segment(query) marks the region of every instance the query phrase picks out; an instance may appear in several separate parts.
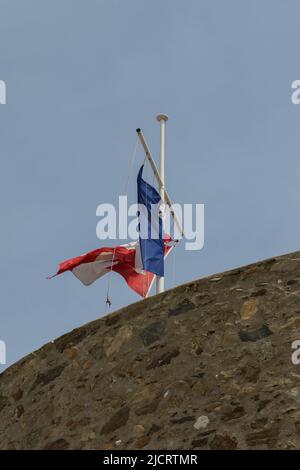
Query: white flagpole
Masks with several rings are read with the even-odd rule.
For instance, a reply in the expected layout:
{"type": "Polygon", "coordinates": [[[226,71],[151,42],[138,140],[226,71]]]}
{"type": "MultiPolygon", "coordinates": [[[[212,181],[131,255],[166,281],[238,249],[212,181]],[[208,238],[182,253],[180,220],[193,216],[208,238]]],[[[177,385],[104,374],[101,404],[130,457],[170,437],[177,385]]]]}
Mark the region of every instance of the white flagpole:
{"type": "MultiPolygon", "coordinates": [[[[168,116],[165,114],[160,114],[156,117],[160,124],[160,182],[159,187],[161,199],[164,204],[165,202],[165,133],[166,121],[168,120],[168,116]]],[[[156,290],[157,294],[164,292],[164,277],[157,276],[156,283],[156,290]]]]}

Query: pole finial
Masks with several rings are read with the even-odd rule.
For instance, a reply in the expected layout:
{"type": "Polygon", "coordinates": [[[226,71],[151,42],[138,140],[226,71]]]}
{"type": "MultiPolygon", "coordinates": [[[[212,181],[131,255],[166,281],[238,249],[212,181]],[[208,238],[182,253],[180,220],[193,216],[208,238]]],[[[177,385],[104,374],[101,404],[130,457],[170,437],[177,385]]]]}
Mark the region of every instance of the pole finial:
{"type": "Polygon", "coordinates": [[[156,118],[157,118],[158,122],[159,121],[163,120],[166,121],[168,120],[168,115],[166,114],[160,113],[162,114],[158,114],[156,118]]]}

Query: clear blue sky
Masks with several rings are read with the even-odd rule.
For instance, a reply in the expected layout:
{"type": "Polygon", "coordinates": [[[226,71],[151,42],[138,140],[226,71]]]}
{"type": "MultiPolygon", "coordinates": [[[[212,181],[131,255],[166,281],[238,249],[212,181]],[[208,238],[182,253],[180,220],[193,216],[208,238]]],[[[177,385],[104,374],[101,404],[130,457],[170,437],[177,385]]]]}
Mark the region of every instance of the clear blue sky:
{"type": "MultiPolygon", "coordinates": [[[[73,328],[103,315],[107,282],[105,278],[86,289],[70,272],[49,282],[45,277],[56,271],[58,262],[102,245],[96,237],[96,206],[102,202],[114,202],[121,191],[134,145],[136,127],[143,128],[154,154],[159,150],[158,124],[154,118],[158,112],[168,113],[167,188],[176,202],[199,202],[205,204],[205,248],[198,252],[186,252],[179,246],[176,258],[176,284],[300,248],[300,166],[299,147],[300,107],[291,104],[291,81],[300,78],[300,3],[296,1],[264,0],[191,0],[184,2],[177,0],[47,0],[0,0],[0,78],[7,83],[7,104],[0,106],[0,169],[1,213],[0,248],[1,308],[0,339],[6,340],[8,364],[73,328]]],[[[139,300],[119,276],[114,274],[111,293],[114,309],[139,300]]],[[[171,286],[172,259],[169,259],[166,285],[171,286]]],[[[133,195],[135,174],[130,186],[133,195]]],[[[140,150],[137,163],[143,157],[140,150]]]]}

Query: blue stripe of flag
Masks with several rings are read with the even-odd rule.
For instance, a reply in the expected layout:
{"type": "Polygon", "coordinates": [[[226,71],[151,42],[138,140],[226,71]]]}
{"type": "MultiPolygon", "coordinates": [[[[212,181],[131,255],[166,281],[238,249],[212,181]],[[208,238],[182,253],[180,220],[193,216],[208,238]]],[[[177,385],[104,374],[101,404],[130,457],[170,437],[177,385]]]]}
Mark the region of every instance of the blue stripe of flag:
{"type": "Polygon", "coordinates": [[[139,171],[137,179],[137,193],[139,208],[140,206],[139,213],[140,236],[139,238],[142,262],[144,269],[157,275],[163,277],[164,275],[164,251],[163,230],[161,217],[159,215],[159,205],[161,202],[161,197],[155,188],[142,179],[142,174],[144,165],[142,165],[139,171]],[[155,232],[157,233],[156,239],[152,236],[155,232]],[[142,234],[148,234],[147,238],[142,234]]]}

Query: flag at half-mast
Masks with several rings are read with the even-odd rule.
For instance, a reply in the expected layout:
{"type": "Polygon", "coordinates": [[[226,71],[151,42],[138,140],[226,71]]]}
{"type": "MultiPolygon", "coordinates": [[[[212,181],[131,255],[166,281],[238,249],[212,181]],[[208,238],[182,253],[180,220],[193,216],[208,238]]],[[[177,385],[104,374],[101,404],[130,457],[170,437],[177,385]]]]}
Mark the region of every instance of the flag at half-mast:
{"type": "Polygon", "coordinates": [[[142,178],[143,165],[139,172],[137,180],[138,194],[140,235],[139,240],[126,244],[113,247],[105,247],[99,248],[87,253],[60,263],[58,271],[53,277],[61,274],[69,270],[86,286],[90,285],[98,279],[111,271],[117,272],[123,277],[130,288],[134,290],[137,294],[143,297],[147,296],[151,288],[156,275],[164,276],[164,260],[167,256],[173,247],[171,243],[173,239],[168,235],[163,235],[162,221],[159,215],[160,201],[160,197],[156,189],[147,183],[142,178]]]}

